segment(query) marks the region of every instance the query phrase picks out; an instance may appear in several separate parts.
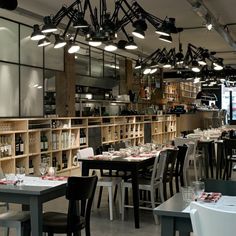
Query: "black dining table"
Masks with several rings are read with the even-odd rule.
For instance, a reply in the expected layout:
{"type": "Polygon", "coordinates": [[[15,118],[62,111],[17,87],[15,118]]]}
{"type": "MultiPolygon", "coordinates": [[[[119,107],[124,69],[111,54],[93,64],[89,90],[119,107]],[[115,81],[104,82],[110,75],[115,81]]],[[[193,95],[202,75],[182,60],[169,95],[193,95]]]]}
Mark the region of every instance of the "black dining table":
{"type": "Polygon", "coordinates": [[[22,204],[23,209],[30,209],[31,231],[32,236],[42,236],[42,219],[43,207],[43,203],[65,195],[66,189],[66,183],[62,182],[62,183],[56,186],[33,186],[23,185],[21,186],[4,184],[0,184],[0,201],[3,202],[22,204]]]}
{"type": "Polygon", "coordinates": [[[139,213],[139,191],[138,174],[139,170],[140,170],[151,165],[153,165],[155,159],[155,155],[154,155],[147,158],[135,158],[131,159],[127,158],[116,158],[109,160],[97,159],[93,158],[85,159],[78,159],[79,162],[82,162],[82,175],[84,176],[88,176],[89,174],[89,170],[93,169],[106,170],[113,171],[111,170],[131,172],[132,189],[133,196],[134,214],[134,218],[135,228],[139,228],[140,226],[139,213]]]}

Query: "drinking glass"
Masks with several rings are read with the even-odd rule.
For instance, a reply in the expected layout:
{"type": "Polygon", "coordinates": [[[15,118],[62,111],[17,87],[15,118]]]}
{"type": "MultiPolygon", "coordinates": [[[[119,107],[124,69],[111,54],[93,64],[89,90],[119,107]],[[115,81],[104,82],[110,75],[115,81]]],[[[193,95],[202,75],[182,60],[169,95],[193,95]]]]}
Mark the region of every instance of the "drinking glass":
{"type": "Polygon", "coordinates": [[[194,195],[195,200],[199,199],[202,193],[204,192],[205,188],[205,183],[201,181],[195,181],[193,182],[192,183],[192,184],[194,195]]]}
{"type": "Polygon", "coordinates": [[[112,155],[114,152],[115,151],[114,148],[108,148],[108,152],[112,155]]]}
{"type": "Polygon", "coordinates": [[[25,174],[25,168],[23,167],[18,167],[20,168],[16,168],[16,172],[17,182],[18,185],[22,185],[24,180],[25,174]]]}
{"type": "Polygon", "coordinates": [[[188,203],[190,203],[193,199],[193,188],[189,186],[184,186],[186,187],[181,187],[181,191],[183,200],[184,201],[188,203]]]}
{"type": "Polygon", "coordinates": [[[39,167],[39,171],[43,177],[47,172],[47,163],[43,162],[44,163],[40,163],[39,167]]]}

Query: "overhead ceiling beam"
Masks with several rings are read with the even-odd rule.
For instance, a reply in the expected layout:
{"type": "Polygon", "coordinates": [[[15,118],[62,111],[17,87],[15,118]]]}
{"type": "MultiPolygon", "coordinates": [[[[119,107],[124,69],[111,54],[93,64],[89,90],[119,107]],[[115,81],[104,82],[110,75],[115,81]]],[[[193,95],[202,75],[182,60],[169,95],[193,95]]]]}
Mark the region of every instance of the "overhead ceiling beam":
{"type": "Polygon", "coordinates": [[[232,48],[236,50],[236,45],[235,41],[230,34],[225,28],[223,24],[222,26],[213,14],[206,6],[203,2],[202,0],[185,0],[190,3],[194,12],[198,15],[205,21],[206,21],[209,19],[210,19],[213,26],[216,31],[232,48]]]}

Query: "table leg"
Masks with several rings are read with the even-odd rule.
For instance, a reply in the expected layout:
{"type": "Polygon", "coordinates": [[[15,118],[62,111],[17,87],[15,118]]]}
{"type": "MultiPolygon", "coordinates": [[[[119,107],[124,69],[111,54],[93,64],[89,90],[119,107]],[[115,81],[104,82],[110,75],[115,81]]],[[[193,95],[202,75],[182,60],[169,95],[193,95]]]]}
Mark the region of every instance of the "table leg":
{"type": "Polygon", "coordinates": [[[180,231],[179,232],[179,236],[190,236],[190,232],[180,231]]]}
{"type": "Polygon", "coordinates": [[[139,228],[140,227],[139,222],[139,194],[138,177],[138,173],[137,169],[136,169],[132,171],[132,187],[133,197],[134,213],[135,224],[135,228],[139,228]]]}
{"type": "Polygon", "coordinates": [[[31,197],[30,202],[30,208],[31,226],[31,231],[33,236],[42,236],[42,204],[37,197],[31,197]]]}
{"type": "Polygon", "coordinates": [[[87,164],[86,163],[82,163],[82,176],[88,176],[89,174],[89,169],[87,164]]]}
{"type": "Polygon", "coordinates": [[[161,216],[161,236],[175,236],[174,223],[174,218],[172,217],[165,216],[161,216]]]}

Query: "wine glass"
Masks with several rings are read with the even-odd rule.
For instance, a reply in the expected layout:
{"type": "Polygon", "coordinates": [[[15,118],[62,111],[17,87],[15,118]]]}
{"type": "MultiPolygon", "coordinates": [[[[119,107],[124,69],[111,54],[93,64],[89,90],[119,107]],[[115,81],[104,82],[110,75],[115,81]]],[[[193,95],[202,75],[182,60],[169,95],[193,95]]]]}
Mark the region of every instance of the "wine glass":
{"type": "Polygon", "coordinates": [[[17,181],[18,185],[22,185],[23,181],[24,181],[25,173],[25,168],[23,167],[18,167],[20,168],[16,168],[16,173],[17,181]]]}
{"type": "Polygon", "coordinates": [[[44,163],[40,163],[39,167],[39,171],[43,177],[47,172],[47,163],[43,162],[44,163]]]}
{"type": "Polygon", "coordinates": [[[205,183],[201,181],[194,181],[192,184],[194,195],[195,200],[199,199],[202,193],[204,192],[205,188],[205,183]]]}

